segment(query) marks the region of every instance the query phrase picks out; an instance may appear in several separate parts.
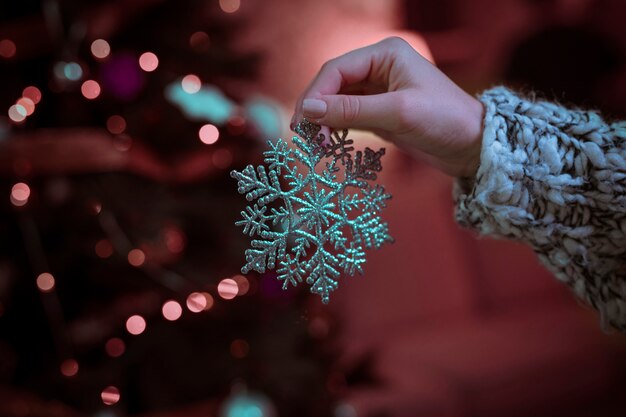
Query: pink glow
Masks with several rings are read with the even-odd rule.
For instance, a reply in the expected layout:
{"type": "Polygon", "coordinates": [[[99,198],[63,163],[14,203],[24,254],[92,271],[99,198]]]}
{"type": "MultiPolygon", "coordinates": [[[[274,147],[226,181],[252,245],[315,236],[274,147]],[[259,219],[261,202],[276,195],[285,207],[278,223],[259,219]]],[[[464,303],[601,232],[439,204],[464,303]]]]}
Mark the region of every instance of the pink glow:
{"type": "Polygon", "coordinates": [[[144,264],[145,260],[145,254],[142,250],[138,249],[133,249],[127,254],[128,262],[133,266],[138,267],[144,264]]]}
{"type": "Polygon", "coordinates": [[[212,307],[214,302],[213,298],[210,294],[203,292],[195,292],[190,294],[187,298],[186,303],[188,309],[192,312],[197,313],[208,310],[212,307]]]}
{"type": "Polygon", "coordinates": [[[8,111],[8,115],[10,119],[14,122],[19,123],[25,120],[27,115],[27,111],[22,105],[18,104],[13,104],[15,105],[10,106],[8,111]]]}
{"type": "Polygon", "coordinates": [[[31,193],[30,189],[28,185],[20,182],[15,184],[12,188],[10,199],[11,203],[15,206],[22,206],[27,203],[31,193]]]}
{"type": "Polygon", "coordinates": [[[157,69],[159,62],[158,57],[154,53],[150,52],[145,52],[140,56],[139,60],[139,64],[142,70],[147,72],[151,72],[157,69]]]}
{"type": "Polygon", "coordinates": [[[229,300],[235,298],[238,294],[239,291],[237,283],[235,280],[228,278],[221,280],[218,286],[218,292],[220,296],[224,299],[229,300]]]}
{"type": "Polygon", "coordinates": [[[120,134],[124,132],[126,128],[126,123],[125,119],[121,116],[117,115],[111,115],[107,120],[107,128],[110,133],[115,134],[120,134]]]}
{"type": "Polygon", "coordinates": [[[219,4],[221,9],[225,12],[228,13],[233,13],[240,9],[241,1],[239,0],[219,0],[219,4]]]}
{"type": "Polygon", "coordinates": [[[27,86],[23,91],[22,96],[31,99],[35,105],[39,103],[41,99],[42,95],[41,92],[37,87],[33,86],[27,86]]]}
{"type": "Polygon", "coordinates": [[[49,292],[54,288],[55,284],[55,280],[53,276],[49,273],[48,272],[44,272],[39,275],[36,280],[37,285],[39,289],[43,292],[49,292]]]}
{"type": "Polygon", "coordinates": [[[177,302],[173,300],[168,300],[170,301],[165,302],[162,308],[162,313],[165,319],[172,321],[178,320],[182,314],[182,309],[181,305],[177,302]]]}
{"type": "Polygon", "coordinates": [[[190,74],[185,76],[182,80],[182,86],[183,90],[189,94],[195,94],[200,90],[201,86],[201,81],[198,75],[190,74]]]}
{"type": "Polygon", "coordinates": [[[105,346],[105,350],[108,355],[114,358],[119,357],[125,352],[125,344],[122,339],[116,338],[111,338],[106,342],[105,346]]]}
{"type": "Polygon", "coordinates": [[[86,80],[81,87],[81,92],[84,97],[90,100],[96,99],[100,95],[101,89],[100,85],[94,80],[86,80]]]}
{"type": "Polygon", "coordinates": [[[61,374],[67,377],[71,377],[75,376],[78,372],[79,370],[79,366],[77,361],[73,359],[68,359],[64,361],[61,364],[60,368],[61,374]]]}
{"type": "Polygon", "coordinates": [[[8,59],[13,57],[16,53],[16,46],[14,42],[8,39],[2,39],[4,40],[0,40],[0,57],[6,58],[8,59]]]}
{"type": "Polygon", "coordinates": [[[126,327],[128,332],[133,335],[138,335],[144,332],[146,328],[146,321],[142,316],[138,315],[134,315],[129,317],[126,323],[126,327]]]}
{"type": "Polygon", "coordinates": [[[33,114],[35,109],[35,103],[30,98],[26,97],[21,97],[21,98],[17,100],[16,105],[19,105],[23,107],[26,111],[26,116],[29,116],[33,114]]]}
{"type": "Polygon", "coordinates": [[[101,239],[103,240],[98,241],[95,246],[95,251],[97,256],[103,259],[109,258],[113,253],[113,249],[112,245],[110,241],[106,239],[101,239]]]}
{"type": "Polygon", "coordinates": [[[238,289],[238,293],[237,295],[241,296],[247,294],[249,290],[250,286],[248,279],[245,276],[241,275],[236,275],[231,278],[236,282],[238,289]]]}
{"type": "Polygon", "coordinates": [[[107,405],[112,405],[116,404],[119,400],[120,398],[120,394],[119,389],[114,386],[108,386],[103,390],[101,394],[101,398],[104,404],[107,405]]]}
{"type": "Polygon", "coordinates": [[[91,43],[91,51],[94,56],[99,59],[103,59],[109,56],[111,49],[109,44],[106,40],[102,39],[97,39],[91,43]]]}
{"type": "Polygon", "coordinates": [[[211,124],[206,124],[200,128],[199,133],[199,137],[202,142],[207,145],[214,144],[219,138],[219,131],[217,127],[211,124]]]}

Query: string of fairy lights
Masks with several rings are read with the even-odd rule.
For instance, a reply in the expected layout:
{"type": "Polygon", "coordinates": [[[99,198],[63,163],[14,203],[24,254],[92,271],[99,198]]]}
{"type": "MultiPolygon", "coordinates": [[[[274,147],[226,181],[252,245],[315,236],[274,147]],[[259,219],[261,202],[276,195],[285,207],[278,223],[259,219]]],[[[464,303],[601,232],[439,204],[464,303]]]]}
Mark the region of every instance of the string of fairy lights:
{"type": "MultiPolygon", "coordinates": [[[[56,290],[57,276],[48,266],[36,226],[27,209],[34,193],[29,184],[22,180],[12,185],[9,197],[10,202],[17,211],[24,224],[22,231],[25,237],[28,254],[31,260],[35,260],[33,267],[37,272],[35,284],[42,297],[43,304],[50,321],[61,328],[66,340],[56,342],[60,357],[59,371],[64,377],[73,378],[80,373],[80,363],[73,355],[56,290]]],[[[120,236],[121,230],[115,223],[114,215],[99,202],[94,202],[90,211],[97,217],[105,236],[96,242],[93,248],[95,255],[103,260],[116,256],[124,257],[130,268],[140,268],[160,282],[165,275],[185,279],[174,272],[165,269],[150,259],[142,248],[133,246],[127,236],[120,236]]],[[[247,294],[251,288],[251,282],[241,274],[221,279],[214,288],[203,288],[188,292],[186,296],[179,299],[169,298],[161,301],[160,316],[167,321],[174,322],[182,318],[185,313],[200,314],[210,311],[219,299],[230,300],[247,294]]],[[[59,61],[52,67],[52,73],[58,82],[80,90],[80,94],[88,101],[98,100],[104,88],[98,80],[86,77],[87,72],[78,61],[59,61]]],[[[25,124],[34,113],[43,98],[38,86],[30,85],[23,89],[21,96],[9,107],[7,113],[11,124],[18,126],[25,124]]],[[[105,127],[115,141],[117,150],[126,150],[130,148],[129,140],[124,134],[127,128],[127,121],[122,115],[112,114],[107,118],[105,127]]],[[[148,330],[150,320],[155,319],[141,314],[131,314],[125,319],[124,326],[130,337],[140,336],[148,330]]],[[[98,63],[104,63],[111,58],[113,50],[106,39],[96,39],[89,45],[92,58],[98,63]]],[[[103,349],[111,359],[122,357],[126,350],[126,343],[122,335],[107,338],[103,349]]],[[[157,71],[159,67],[159,58],[153,51],[144,51],[136,57],[139,68],[147,74],[157,71]]],[[[198,138],[204,145],[213,145],[218,141],[220,134],[219,127],[209,123],[201,126],[198,131],[198,138]]],[[[184,251],[184,236],[180,230],[167,230],[166,246],[173,254],[184,251]]],[[[117,385],[109,385],[101,389],[100,397],[103,404],[109,406],[119,402],[122,395],[117,385]]],[[[180,81],[183,91],[188,94],[194,94],[201,90],[202,81],[197,74],[186,74],[180,81]]],[[[206,32],[198,31],[189,36],[189,46],[198,51],[206,51],[211,42],[206,32]]],[[[0,59],[11,59],[19,55],[19,46],[9,39],[0,39],[0,59]]],[[[230,346],[231,356],[240,359],[246,357],[250,348],[245,339],[234,339],[230,346]]],[[[224,13],[235,13],[240,7],[240,0],[219,0],[220,7],[224,13]]],[[[217,150],[222,152],[217,160],[230,163],[232,156],[222,154],[228,150],[217,150]]],[[[234,122],[235,127],[243,125],[242,117],[236,114],[234,122]]]]}

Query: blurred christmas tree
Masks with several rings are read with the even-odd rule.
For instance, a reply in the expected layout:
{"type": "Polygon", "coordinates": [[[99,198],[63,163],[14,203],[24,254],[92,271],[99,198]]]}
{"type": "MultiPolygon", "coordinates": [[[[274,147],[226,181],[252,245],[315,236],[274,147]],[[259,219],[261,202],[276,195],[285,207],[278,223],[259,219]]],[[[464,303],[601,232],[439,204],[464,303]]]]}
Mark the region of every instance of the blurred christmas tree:
{"type": "Polygon", "coordinates": [[[246,23],[237,17],[238,1],[102,1],[45,1],[3,2],[0,6],[0,105],[9,117],[0,116],[0,188],[5,197],[0,204],[0,415],[90,415],[106,409],[109,415],[138,415],[195,404],[202,415],[217,415],[221,406],[228,416],[328,416],[332,399],[326,385],[338,386],[336,374],[329,379],[330,355],[326,347],[333,324],[316,299],[303,292],[283,292],[275,278],[236,275],[247,244],[233,224],[243,206],[227,173],[255,160],[257,137],[273,134],[272,108],[262,101],[245,97],[245,84],[253,82],[259,54],[242,55],[232,51],[232,37],[246,23]],[[28,392],[43,400],[59,400],[78,412],[73,413],[59,405],[7,393],[28,392]]]}

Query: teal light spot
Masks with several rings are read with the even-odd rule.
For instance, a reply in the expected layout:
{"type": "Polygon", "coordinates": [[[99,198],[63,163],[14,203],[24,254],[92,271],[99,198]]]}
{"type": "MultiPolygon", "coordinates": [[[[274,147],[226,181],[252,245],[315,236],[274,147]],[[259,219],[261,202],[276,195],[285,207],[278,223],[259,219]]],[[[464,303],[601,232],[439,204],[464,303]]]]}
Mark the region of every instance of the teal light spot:
{"type": "Polygon", "coordinates": [[[247,117],[257,128],[261,133],[262,137],[267,138],[273,138],[281,136],[281,117],[278,104],[264,98],[259,97],[249,100],[245,105],[247,117]]]}
{"type": "Polygon", "coordinates": [[[184,91],[180,80],[176,80],[165,88],[165,95],[167,99],[181,109],[181,110],[189,119],[200,121],[208,121],[217,125],[223,125],[233,114],[235,110],[235,104],[218,89],[212,86],[203,85],[198,92],[191,94],[184,91]]]}
{"type": "Polygon", "coordinates": [[[240,402],[232,404],[232,409],[231,407],[226,417],[263,417],[262,411],[260,407],[254,404],[249,403],[247,400],[240,400],[240,402]]]}
{"type": "Polygon", "coordinates": [[[83,73],[82,69],[78,63],[74,62],[69,62],[64,65],[63,70],[63,74],[68,80],[75,81],[79,80],[82,76],[83,73]]]}

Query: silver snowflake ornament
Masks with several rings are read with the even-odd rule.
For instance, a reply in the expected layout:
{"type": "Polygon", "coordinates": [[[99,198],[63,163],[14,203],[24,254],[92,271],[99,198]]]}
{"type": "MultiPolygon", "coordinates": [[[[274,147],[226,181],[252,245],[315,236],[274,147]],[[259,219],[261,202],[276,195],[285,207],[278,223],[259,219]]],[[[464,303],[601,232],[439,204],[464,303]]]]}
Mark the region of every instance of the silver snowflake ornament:
{"type": "Polygon", "coordinates": [[[285,289],[305,281],[309,284],[311,292],[321,295],[323,303],[328,303],[330,292],[336,289],[342,272],[352,277],[356,272],[362,274],[365,261],[365,249],[378,248],[386,242],[392,242],[387,223],[382,220],[380,213],[390,198],[382,186],[372,184],[382,169],[380,158],[386,153],[384,147],[376,152],[369,148],[354,152],[353,140],[347,138],[347,130],[332,133],[328,140],[320,133],[321,127],[304,119],[295,130],[299,134],[291,139],[296,148],[291,148],[284,140],[268,141],[270,149],[264,153],[266,166],[248,166],[240,172],[233,170],[230,175],[238,181],[238,192],[245,195],[248,201],[257,201],[241,212],[243,218],[235,223],[243,228],[243,232],[252,238],[251,247],[245,251],[246,264],[241,269],[244,274],[252,270],[262,273],[268,269],[275,270],[285,289]]]}

